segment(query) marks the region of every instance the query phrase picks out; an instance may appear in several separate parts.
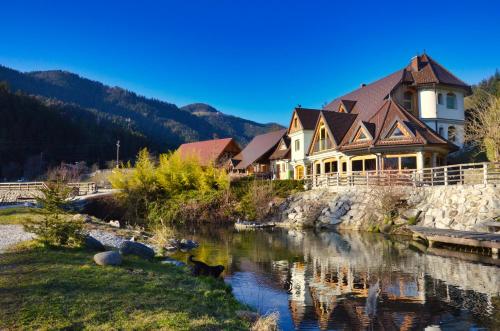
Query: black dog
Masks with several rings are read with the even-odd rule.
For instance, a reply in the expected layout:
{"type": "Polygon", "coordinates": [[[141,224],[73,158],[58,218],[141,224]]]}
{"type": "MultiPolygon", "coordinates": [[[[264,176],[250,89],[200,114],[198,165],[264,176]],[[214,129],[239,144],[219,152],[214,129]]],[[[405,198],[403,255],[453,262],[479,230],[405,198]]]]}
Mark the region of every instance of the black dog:
{"type": "Polygon", "coordinates": [[[215,278],[218,278],[225,268],[221,265],[214,266],[210,266],[204,263],[205,262],[198,261],[193,259],[194,255],[190,255],[189,257],[189,261],[194,264],[193,269],[192,271],[194,276],[211,276],[215,278]]]}

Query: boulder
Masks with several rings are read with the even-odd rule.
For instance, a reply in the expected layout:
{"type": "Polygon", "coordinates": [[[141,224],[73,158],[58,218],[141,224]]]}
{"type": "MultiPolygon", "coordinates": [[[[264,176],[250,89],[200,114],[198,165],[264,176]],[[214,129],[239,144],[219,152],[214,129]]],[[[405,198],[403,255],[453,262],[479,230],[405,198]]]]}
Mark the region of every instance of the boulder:
{"type": "Polygon", "coordinates": [[[113,227],[120,228],[120,222],[117,220],[111,220],[110,222],[109,220],[109,225],[113,227]]]}
{"type": "Polygon", "coordinates": [[[93,237],[89,235],[86,235],[84,241],[85,247],[92,250],[101,251],[105,251],[105,247],[104,246],[100,241],[93,237]]]}
{"type": "Polygon", "coordinates": [[[155,255],[154,250],[151,248],[141,243],[137,242],[127,241],[125,241],[121,244],[120,249],[120,253],[123,255],[135,255],[145,259],[153,259],[155,255]]]}
{"type": "Polygon", "coordinates": [[[182,239],[179,244],[179,248],[182,249],[187,249],[187,250],[195,248],[199,246],[200,245],[196,242],[192,240],[184,239],[182,239]]]}
{"type": "Polygon", "coordinates": [[[109,251],[100,253],[94,255],[94,260],[96,264],[104,266],[109,265],[120,265],[122,262],[122,256],[116,251],[109,251]]]}

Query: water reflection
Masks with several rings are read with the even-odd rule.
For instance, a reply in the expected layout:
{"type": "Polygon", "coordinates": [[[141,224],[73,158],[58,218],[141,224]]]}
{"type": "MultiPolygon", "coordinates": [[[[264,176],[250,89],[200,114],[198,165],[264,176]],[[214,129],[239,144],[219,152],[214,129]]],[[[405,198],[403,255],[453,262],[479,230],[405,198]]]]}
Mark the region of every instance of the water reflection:
{"type": "Polygon", "coordinates": [[[232,230],[210,228],[191,235],[203,244],[196,252],[197,256],[211,263],[222,263],[227,266],[225,280],[233,286],[234,292],[238,299],[256,308],[262,313],[279,310],[281,327],[285,330],[293,329],[314,330],[403,330],[424,329],[435,330],[500,329],[499,312],[500,268],[453,259],[423,254],[411,250],[404,240],[387,239],[380,235],[352,233],[340,234],[329,232],[308,232],[276,229],[271,231],[236,232],[232,230]]]}

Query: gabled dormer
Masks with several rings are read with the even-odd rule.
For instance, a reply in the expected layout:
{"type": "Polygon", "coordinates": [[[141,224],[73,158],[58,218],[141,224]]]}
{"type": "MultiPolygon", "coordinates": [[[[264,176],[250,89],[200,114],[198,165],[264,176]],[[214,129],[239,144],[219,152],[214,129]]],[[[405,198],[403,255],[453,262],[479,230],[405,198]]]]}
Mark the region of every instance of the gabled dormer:
{"type": "Polygon", "coordinates": [[[307,154],[307,148],[309,147],[320,110],[315,109],[295,108],[290,123],[288,131],[288,135],[290,139],[291,157],[291,161],[300,161],[305,159],[307,154]]]}
{"type": "Polygon", "coordinates": [[[315,128],[312,142],[309,148],[309,155],[316,154],[331,150],[337,149],[346,134],[358,115],[329,111],[322,111],[319,117],[315,128]]]}
{"type": "Polygon", "coordinates": [[[340,101],[338,112],[343,113],[351,113],[356,103],[356,101],[350,100],[344,100],[344,99],[340,101]]]}
{"type": "Polygon", "coordinates": [[[353,136],[351,136],[349,143],[354,144],[364,144],[372,142],[374,139],[374,127],[372,123],[368,123],[361,120],[354,131],[355,132],[353,136]]]}

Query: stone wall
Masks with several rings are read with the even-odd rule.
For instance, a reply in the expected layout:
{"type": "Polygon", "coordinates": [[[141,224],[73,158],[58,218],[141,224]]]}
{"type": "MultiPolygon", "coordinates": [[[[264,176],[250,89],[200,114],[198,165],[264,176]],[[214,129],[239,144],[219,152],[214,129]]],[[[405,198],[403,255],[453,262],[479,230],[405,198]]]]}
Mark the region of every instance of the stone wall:
{"type": "Polygon", "coordinates": [[[280,212],[276,220],[281,222],[281,225],[289,227],[333,227],[341,229],[362,230],[367,230],[375,224],[383,225],[384,215],[377,206],[381,198],[386,190],[395,190],[395,194],[400,195],[403,203],[398,208],[400,216],[395,219],[396,224],[404,224],[412,217],[417,217],[418,225],[447,229],[464,230],[486,230],[481,224],[485,221],[500,216],[500,187],[493,185],[457,185],[455,186],[443,186],[416,188],[412,187],[390,188],[377,188],[357,186],[345,187],[319,188],[296,194],[288,198],[279,208],[280,212]]]}

